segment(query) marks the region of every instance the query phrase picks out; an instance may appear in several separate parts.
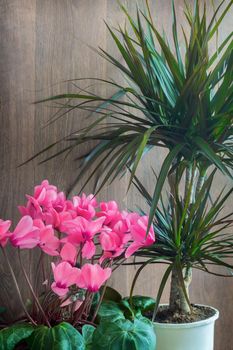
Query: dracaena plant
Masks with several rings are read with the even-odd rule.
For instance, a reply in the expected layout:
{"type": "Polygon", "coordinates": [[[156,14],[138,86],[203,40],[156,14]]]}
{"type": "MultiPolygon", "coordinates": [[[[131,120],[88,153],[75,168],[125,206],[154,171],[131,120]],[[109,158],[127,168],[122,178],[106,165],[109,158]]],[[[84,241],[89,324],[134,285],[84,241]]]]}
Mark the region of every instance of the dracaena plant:
{"type": "MultiPolygon", "coordinates": [[[[37,349],[39,345],[36,339],[41,339],[41,349],[48,342],[56,341],[61,338],[67,342],[67,350],[71,345],[76,349],[84,341],[75,328],[81,329],[84,324],[84,333],[93,333],[97,314],[106,290],[106,284],[112,273],[124,261],[135,252],[146,245],[154,244],[155,238],[152,226],[147,237],[148,216],[119,210],[117,203],[113,201],[97,203],[96,198],[92,195],[73,196],[72,200],[68,200],[63,192],[59,192],[55,186],[44,180],[41,184],[35,187],[33,195],[27,195],[27,202],[25,206],[18,206],[22,217],[14,229],[10,230],[11,220],[0,220],[0,247],[13,279],[24,314],[29,323],[25,325],[19,324],[12,329],[3,330],[0,334],[1,343],[6,344],[5,350],[13,349],[18,341],[31,337],[28,341],[32,349],[37,349]],[[18,250],[19,264],[33,299],[31,303],[26,303],[22,296],[21,287],[6,250],[6,246],[8,242],[18,250]],[[34,272],[34,283],[29,279],[21,251],[26,249],[39,250],[40,254],[38,266],[34,272]],[[50,268],[45,268],[49,258],[50,268]],[[11,340],[7,343],[7,336],[11,340]],[[95,300],[98,292],[99,298],[95,300]]],[[[143,330],[150,333],[152,338],[153,333],[147,323],[143,330]]],[[[124,332],[126,320],[121,320],[122,333],[124,332]]]]}
{"type": "MultiPolygon", "coordinates": [[[[138,9],[136,19],[132,18],[125,7],[121,6],[127,18],[130,31],[126,27],[113,30],[107,25],[110,33],[123,60],[117,60],[102,48],[99,53],[127,78],[123,84],[109,80],[98,80],[117,89],[116,93],[108,99],[82,89],[82,93],[63,94],[49,98],[43,101],[54,101],[68,99],[64,104],[61,115],[75,109],[89,111],[97,118],[84,129],[75,131],[67,139],[68,145],[59,154],[75,149],[80,149],[81,144],[94,140],[98,142],[84,158],[84,162],[75,182],[79,181],[89,167],[96,163],[95,170],[87,177],[84,186],[99,168],[104,175],[99,183],[100,188],[108,181],[112,181],[128,167],[131,168],[130,184],[143,155],[152,148],[162,147],[169,151],[163,162],[153,195],[150,216],[150,223],[153,218],[162,188],[169,171],[175,172],[177,165],[182,163],[184,168],[191,169],[194,164],[200,176],[200,186],[207,169],[212,165],[231,177],[233,147],[232,147],[233,47],[232,32],[215,50],[210,57],[209,44],[217,33],[220,25],[233,2],[223,0],[215,11],[211,19],[207,22],[205,1],[202,15],[199,2],[196,0],[193,12],[186,3],[184,13],[190,33],[188,38],[184,29],[182,39],[178,36],[174,1],[172,8],[173,26],[172,24],[175,53],[171,49],[166,38],[157,30],[148,5],[145,13],[138,9]],[[179,44],[183,40],[185,47],[185,54],[181,54],[179,44]],[[225,3],[226,6],[218,19],[218,15],[225,3]]],[[[50,149],[55,145],[49,145],[50,149]]],[[[51,157],[59,155],[55,153],[51,157]]]]}
{"type": "MultiPolygon", "coordinates": [[[[112,64],[125,78],[124,83],[107,80],[95,79],[111,87],[116,87],[116,92],[109,99],[82,89],[82,93],[61,94],[42,101],[52,101],[60,106],[61,100],[66,98],[60,117],[72,110],[77,109],[91,112],[91,116],[96,118],[84,129],[75,131],[66,138],[67,145],[59,154],[72,150],[87,142],[95,140],[97,144],[85,155],[81,170],[74,183],[76,183],[95,162],[95,167],[86,180],[84,186],[100,169],[99,190],[107,181],[111,182],[125,170],[130,169],[129,187],[135,178],[136,171],[143,155],[153,148],[165,148],[168,152],[163,161],[150,198],[150,212],[147,231],[159,214],[167,230],[177,238],[175,243],[167,233],[160,250],[165,253],[173,246],[172,256],[177,256],[176,264],[171,264],[162,285],[175,265],[180,267],[174,271],[171,288],[177,296],[182,289],[184,303],[178,304],[183,312],[190,312],[184,277],[189,275],[190,269],[180,272],[183,263],[180,254],[188,255],[190,247],[182,240],[185,236],[195,246],[199,238],[205,235],[207,227],[199,227],[199,231],[192,231],[197,223],[196,216],[205,215],[192,203],[199,200],[200,196],[207,196],[210,189],[206,184],[207,171],[213,166],[231,178],[233,151],[232,136],[233,100],[233,41],[231,32],[210,56],[209,49],[218,33],[219,28],[233,2],[223,0],[215,10],[211,18],[207,20],[206,3],[196,0],[193,9],[184,1],[184,15],[188,28],[188,32],[182,27],[182,36],[178,35],[175,2],[172,2],[172,12],[173,50],[167,39],[158,29],[147,2],[145,11],[138,10],[135,18],[131,16],[125,7],[121,6],[128,22],[124,28],[112,29],[107,25],[109,32],[121,56],[121,61],[101,48],[100,55],[112,64]],[[168,211],[161,212],[158,206],[164,184],[167,179],[170,186],[170,206],[168,211]],[[179,183],[184,172],[186,177],[184,196],[178,194],[179,183]],[[184,53],[180,49],[181,40],[184,44],[184,53]],[[179,245],[179,249],[175,250],[174,244],[179,245]],[[173,230],[174,223],[179,225],[173,230]]],[[[205,259],[200,259],[199,268],[205,269],[205,259]]],[[[199,246],[191,254],[201,253],[202,241],[199,246]]],[[[223,260],[217,259],[215,263],[222,264],[223,260]]],[[[56,152],[44,160],[58,155],[56,152]]],[[[50,145],[43,153],[54,146],[50,145]]],[[[142,194],[147,196],[143,189],[142,194]]]]}
{"type": "MultiPolygon", "coordinates": [[[[233,267],[232,261],[233,255],[233,236],[232,232],[233,220],[233,212],[221,213],[227,204],[227,201],[233,192],[233,188],[228,191],[222,190],[214,201],[210,200],[211,188],[215,171],[213,171],[205,180],[201,190],[193,197],[193,186],[194,176],[191,177],[191,181],[186,196],[180,194],[179,187],[179,182],[177,179],[173,198],[169,198],[166,205],[162,198],[153,218],[153,226],[156,233],[156,243],[147,248],[135,253],[135,255],[144,259],[144,261],[136,274],[132,285],[131,294],[132,295],[135,284],[141,272],[148,263],[155,263],[162,262],[168,265],[159,289],[153,317],[155,318],[159,303],[168,278],[171,276],[171,285],[170,292],[169,309],[175,313],[179,312],[188,313],[192,313],[192,308],[189,296],[189,289],[192,278],[192,268],[197,269],[218,276],[225,276],[229,277],[233,267]],[[222,267],[216,272],[214,266],[222,267]]],[[[139,180],[135,176],[134,184],[145,199],[148,205],[151,207],[152,197],[148,191],[139,180]]]]}

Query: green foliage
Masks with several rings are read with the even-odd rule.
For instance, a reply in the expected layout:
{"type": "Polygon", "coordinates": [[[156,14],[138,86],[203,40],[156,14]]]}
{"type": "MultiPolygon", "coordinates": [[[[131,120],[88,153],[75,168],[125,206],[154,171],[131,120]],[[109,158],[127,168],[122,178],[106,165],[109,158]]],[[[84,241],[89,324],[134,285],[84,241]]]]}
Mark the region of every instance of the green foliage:
{"type": "Polygon", "coordinates": [[[30,350],[50,349],[53,350],[70,350],[74,349],[85,350],[89,350],[104,349],[105,340],[102,345],[103,330],[106,329],[108,339],[117,349],[121,349],[121,346],[129,346],[129,349],[136,349],[140,350],[149,349],[154,349],[155,343],[153,327],[149,320],[143,318],[141,313],[152,309],[155,303],[153,299],[146,297],[142,297],[136,296],[132,298],[132,306],[128,298],[122,298],[117,291],[109,287],[105,297],[106,297],[100,308],[98,315],[98,319],[101,324],[96,328],[91,325],[83,325],[81,334],[69,323],[63,322],[51,328],[43,325],[35,327],[29,324],[18,324],[4,329],[0,331],[0,350],[12,350],[24,340],[30,350]],[[114,333],[114,328],[117,324],[117,334],[114,333]],[[98,334],[100,334],[102,340],[98,339],[98,334]],[[127,320],[126,317],[130,318],[131,321],[127,320]],[[140,332],[137,331],[140,327],[140,332]]]}
{"type": "Polygon", "coordinates": [[[134,296],[131,298],[122,298],[119,293],[112,288],[110,288],[105,297],[107,297],[101,304],[98,314],[98,320],[100,323],[93,335],[93,350],[104,349],[116,349],[130,349],[134,350],[155,349],[156,340],[153,325],[149,320],[143,317],[143,313],[154,310],[155,300],[151,298],[142,296],[134,296]]]}
{"type": "Polygon", "coordinates": [[[58,325],[51,328],[44,326],[38,326],[27,341],[31,350],[40,350],[44,349],[59,350],[87,350],[91,349],[91,337],[94,327],[90,326],[85,326],[83,337],[71,324],[64,322],[58,325]]]}
{"type": "MultiPolygon", "coordinates": [[[[195,200],[191,202],[191,194],[193,186],[193,179],[191,179],[188,192],[184,198],[179,195],[178,181],[176,179],[176,187],[173,200],[170,200],[166,206],[161,198],[160,207],[157,207],[153,220],[153,224],[156,235],[156,242],[150,247],[139,250],[135,255],[145,259],[145,261],[142,265],[139,272],[135,277],[134,286],[139,274],[148,263],[164,262],[169,266],[165,274],[157,300],[158,305],[164,287],[173,267],[180,271],[180,282],[182,285],[183,277],[182,272],[184,268],[194,268],[219,276],[229,276],[228,269],[233,269],[233,263],[227,258],[232,258],[233,254],[233,235],[232,231],[233,221],[233,213],[232,211],[227,214],[222,214],[223,209],[227,201],[232,194],[233,188],[228,191],[221,191],[215,201],[210,201],[209,197],[215,171],[213,171],[211,175],[206,178],[199,192],[195,191],[196,195],[195,200]],[[221,267],[222,271],[215,272],[212,268],[215,265],[221,267]]],[[[133,182],[150,206],[153,198],[139,180],[136,177],[133,182]]]]}
{"type": "Polygon", "coordinates": [[[137,315],[143,315],[147,312],[149,311],[153,311],[155,306],[155,301],[153,298],[145,296],[139,296],[135,295],[130,298],[130,297],[123,298],[121,302],[122,305],[126,308],[133,310],[133,312],[137,315]]]}
{"type": "Polygon", "coordinates": [[[132,350],[154,350],[156,345],[155,333],[153,328],[153,324],[148,322],[144,322],[136,319],[132,322],[128,320],[121,320],[117,322],[107,322],[101,323],[95,331],[93,335],[93,343],[95,346],[95,350],[132,350]]]}
{"type": "Polygon", "coordinates": [[[102,323],[105,322],[113,322],[118,321],[124,319],[132,320],[136,318],[141,319],[144,317],[145,313],[149,311],[153,311],[155,306],[155,299],[145,296],[135,296],[122,298],[119,293],[117,293],[112,287],[111,290],[112,300],[110,294],[108,294],[108,299],[104,298],[99,310],[98,315],[98,321],[102,323]],[[115,297],[115,293],[119,294],[118,295],[117,301],[115,297]]]}
{"type": "Polygon", "coordinates": [[[122,298],[120,293],[118,291],[111,287],[107,286],[105,289],[104,297],[102,298],[106,301],[107,300],[118,302],[120,302],[122,298]]]}
{"type": "Polygon", "coordinates": [[[27,324],[16,324],[12,326],[4,329],[0,331],[0,350],[14,350],[15,346],[21,342],[22,341],[26,339],[33,333],[34,329],[33,325],[27,324]]]}
{"type": "MultiPolygon", "coordinates": [[[[105,98],[85,90],[81,93],[65,94],[51,97],[43,101],[60,102],[61,99],[68,99],[63,106],[61,116],[73,109],[89,111],[97,118],[85,128],[74,132],[67,138],[68,144],[59,154],[80,148],[81,144],[91,141],[98,142],[84,157],[82,168],[73,185],[85,175],[87,170],[95,163],[95,169],[86,180],[84,186],[100,168],[103,175],[99,182],[99,190],[107,182],[111,182],[127,168],[131,168],[130,185],[143,155],[153,147],[165,147],[169,153],[162,166],[151,203],[150,223],[153,218],[165,180],[169,172],[174,172],[178,164],[183,163],[184,167],[194,162],[202,173],[212,164],[222,172],[230,176],[230,171],[233,167],[232,121],[233,115],[233,47],[232,32],[210,57],[209,47],[233,1],[222,1],[208,22],[206,8],[202,11],[198,0],[196,0],[193,12],[185,2],[184,15],[190,30],[189,38],[183,30],[183,39],[178,33],[174,1],[172,8],[172,26],[174,46],[174,53],[168,44],[165,35],[160,33],[153,21],[149,7],[143,12],[137,9],[137,15],[135,19],[130,15],[125,7],[121,7],[128,21],[128,26],[114,30],[107,25],[108,31],[123,59],[117,61],[114,56],[100,48],[100,54],[127,78],[123,85],[109,80],[95,79],[117,90],[111,98],[105,98]],[[180,51],[181,40],[186,44],[184,56],[180,51]]],[[[46,159],[59,155],[55,153],[46,159]]],[[[55,144],[48,147],[44,151],[52,148],[55,144]]]]}
{"type": "Polygon", "coordinates": [[[96,328],[90,325],[84,325],[82,328],[82,334],[84,341],[85,346],[85,350],[92,350],[94,346],[93,341],[93,334],[96,328]]]}
{"type": "Polygon", "coordinates": [[[110,321],[114,322],[118,320],[123,319],[125,318],[124,313],[119,303],[112,301],[108,300],[102,302],[98,312],[98,318],[102,323],[102,321],[107,323],[109,321],[110,323],[110,321]]]}

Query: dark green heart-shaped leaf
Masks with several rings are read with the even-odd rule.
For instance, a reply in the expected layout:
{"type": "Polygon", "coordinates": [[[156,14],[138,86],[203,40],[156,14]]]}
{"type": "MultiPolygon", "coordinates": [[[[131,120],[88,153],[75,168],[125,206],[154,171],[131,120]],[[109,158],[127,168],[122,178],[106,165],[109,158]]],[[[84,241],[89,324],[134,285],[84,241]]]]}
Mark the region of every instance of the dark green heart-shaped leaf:
{"type": "Polygon", "coordinates": [[[137,319],[133,322],[126,320],[121,320],[117,322],[102,322],[97,328],[94,333],[93,338],[93,342],[94,346],[93,350],[137,350],[154,350],[156,345],[156,340],[154,331],[152,323],[147,323],[137,319]]]}
{"type": "Polygon", "coordinates": [[[104,300],[114,301],[116,302],[120,302],[122,298],[122,297],[118,291],[111,287],[107,286],[104,294],[104,300]]]}
{"type": "Polygon", "coordinates": [[[94,327],[90,325],[84,325],[82,328],[82,335],[84,339],[85,346],[85,350],[91,350],[92,348],[92,344],[93,334],[95,330],[95,327],[94,327]]]}
{"type": "Polygon", "coordinates": [[[0,350],[13,350],[17,344],[26,339],[33,333],[34,329],[33,325],[27,324],[17,324],[10,327],[6,328],[0,331],[0,350]]]}
{"type": "Polygon", "coordinates": [[[124,314],[119,304],[113,301],[103,301],[100,307],[98,314],[98,318],[102,321],[109,321],[113,322],[118,320],[121,319],[125,319],[124,314]]]}
{"type": "Polygon", "coordinates": [[[131,299],[131,301],[129,297],[123,299],[121,303],[122,304],[126,307],[133,309],[135,312],[139,312],[142,314],[145,312],[153,310],[155,306],[155,300],[152,298],[144,296],[133,296],[131,299]]]}
{"type": "Polygon", "coordinates": [[[85,350],[85,344],[83,336],[71,325],[68,323],[64,322],[52,328],[47,328],[49,327],[43,326],[37,327],[28,340],[29,345],[31,350],[43,350],[47,349],[52,350],[85,350]]]}

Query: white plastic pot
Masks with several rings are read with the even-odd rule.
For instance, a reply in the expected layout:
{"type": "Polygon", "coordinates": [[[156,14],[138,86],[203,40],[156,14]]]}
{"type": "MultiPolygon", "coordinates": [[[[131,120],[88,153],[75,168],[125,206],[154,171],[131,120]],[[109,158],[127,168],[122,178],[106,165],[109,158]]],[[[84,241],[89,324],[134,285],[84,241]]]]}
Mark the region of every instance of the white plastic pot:
{"type": "Polygon", "coordinates": [[[216,319],[219,317],[219,313],[217,309],[210,307],[215,313],[214,315],[207,319],[196,322],[179,324],[159,323],[155,322],[154,325],[157,339],[157,343],[156,350],[214,350],[214,327],[216,319]]]}

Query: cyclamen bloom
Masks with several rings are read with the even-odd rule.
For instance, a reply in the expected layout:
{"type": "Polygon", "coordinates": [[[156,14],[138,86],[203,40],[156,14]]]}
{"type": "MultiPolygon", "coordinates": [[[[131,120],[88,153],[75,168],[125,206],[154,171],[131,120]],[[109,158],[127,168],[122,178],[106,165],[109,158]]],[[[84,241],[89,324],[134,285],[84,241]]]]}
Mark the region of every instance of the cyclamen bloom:
{"type": "Polygon", "coordinates": [[[110,278],[111,274],[111,268],[102,268],[100,265],[96,264],[85,264],[81,269],[81,276],[80,280],[77,280],[77,285],[81,288],[87,289],[89,291],[94,293],[98,291],[103,284],[110,278]]]}
{"type": "Polygon", "coordinates": [[[13,246],[18,247],[22,249],[26,248],[30,249],[35,247],[39,244],[40,240],[40,229],[33,224],[33,219],[29,216],[24,216],[19,222],[16,227],[11,236],[10,235],[10,240],[13,246]]]}
{"type": "Polygon", "coordinates": [[[74,245],[78,245],[83,244],[82,253],[82,257],[89,259],[93,257],[95,253],[96,249],[95,245],[93,241],[94,236],[101,231],[103,223],[105,219],[104,217],[98,219],[94,221],[89,221],[82,217],[77,217],[76,219],[64,222],[61,226],[62,231],[69,235],[63,241],[71,243],[74,245]]]}
{"type": "Polygon", "coordinates": [[[53,227],[50,225],[45,226],[42,220],[34,220],[34,226],[38,227],[40,231],[39,242],[38,244],[41,249],[47,254],[51,256],[58,256],[59,254],[57,250],[59,249],[60,245],[60,240],[55,236],[53,227]]]}
{"type": "Polygon", "coordinates": [[[11,225],[11,221],[9,220],[3,221],[5,220],[0,219],[0,244],[3,248],[7,243],[9,236],[10,238],[11,233],[8,231],[11,225]]]}
{"type": "Polygon", "coordinates": [[[95,209],[97,206],[98,205],[96,199],[93,194],[91,194],[87,196],[86,195],[84,192],[81,197],[77,196],[74,196],[73,199],[73,203],[74,207],[76,210],[77,214],[83,217],[88,220],[92,219],[95,215],[95,209]]]}
{"type": "Polygon", "coordinates": [[[51,288],[55,294],[56,294],[61,297],[65,296],[69,290],[69,287],[75,284],[76,284],[77,280],[80,279],[81,274],[81,270],[77,268],[73,267],[67,262],[62,262],[57,265],[56,267],[54,263],[52,263],[52,268],[54,277],[54,281],[51,286],[51,288]]]}
{"type": "Polygon", "coordinates": [[[117,203],[114,201],[110,201],[108,202],[102,202],[100,203],[100,207],[101,211],[96,214],[97,217],[105,217],[105,219],[104,224],[107,225],[115,223],[120,217],[120,212],[119,212],[117,203]]]}
{"type": "MultiPolygon", "coordinates": [[[[8,231],[12,222],[0,220],[0,246],[4,247],[9,239],[13,246],[23,249],[39,248],[47,255],[56,257],[56,264],[52,263],[53,281],[50,287],[59,299],[59,307],[64,308],[72,304],[71,308],[72,312],[79,310],[76,315],[81,319],[86,311],[86,303],[83,309],[79,306],[92,300],[89,293],[97,293],[110,277],[112,272],[110,267],[103,268],[101,264],[107,260],[114,266],[114,259],[118,257],[128,257],[142,247],[152,244],[155,240],[153,229],[151,227],[148,236],[146,236],[148,217],[142,217],[138,214],[125,211],[120,211],[115,201],[102,202],[98,205],[95,196],[91,195],[76,196],[68,200],[63,192],[58,192],[57,187],[49,184],[48,180],[44,180],[40,185],[35,187],[33,196],[27,195],[27,204],[18,208],[23,216],[12,233],[8,231]],[[95,255],[97,246],[99,246],[100,257],[95,255]],[[99,264],[93,264],[98,259],[99,264]],[[81,258],[92,259],[87,261],[81,258]],[[58,238],[55,233],[58,232],[58,238]]],[[[50,280],[46,276],[43,284],[48,285],[50,280]]],[[[56,310],[61,317],[62,311],[56,310]]]]}
{"type": "Polygon", "coordinates": [[[130,227],[130,231],[133,241],[134,242],[130,244],[125,253],[125,257],[127,258],[129,257],[139,249],[146,246],[149,246],[155,242],[155,237],[153,228],[151,225],[149,232],[147,236],[146,235],[148,224],[148,218],[147,216],[143,216],[138,219],[136,223],[135,223],[130,227]]]}
{"type": "Polygon", "coordinates": [[[42,185],[35,186],[34,193],[34,197],[38,202],[39,204],[43,206],[48,207],[52,206],[52,203],[56,201],[58,195],[57,188],[56,186],[50,185],[48,180],[43,180],[41,184],[42,185]]]}
{"type": "Polygon", "coordinates": [[[101,264],[105,259],[109,258],[109,259],[120,256],[124,251],[125,249],[125,244],[129,241],[131,236],[126,233],[117,233],[106,227],[101,233],[99,237],[99,241],[104,252],[102,256],[99,261],[101,264]]]}
{"type": "Polygon", "coordinates": [[[28,215],[33,219],[41,219],[43,218],[43,214],[42,209],[37,200],[33,197],[29,195],[25,195],[28,200],[26,206],[18,206],[18,208],[22,216],[26,216],[28,215]]]}

